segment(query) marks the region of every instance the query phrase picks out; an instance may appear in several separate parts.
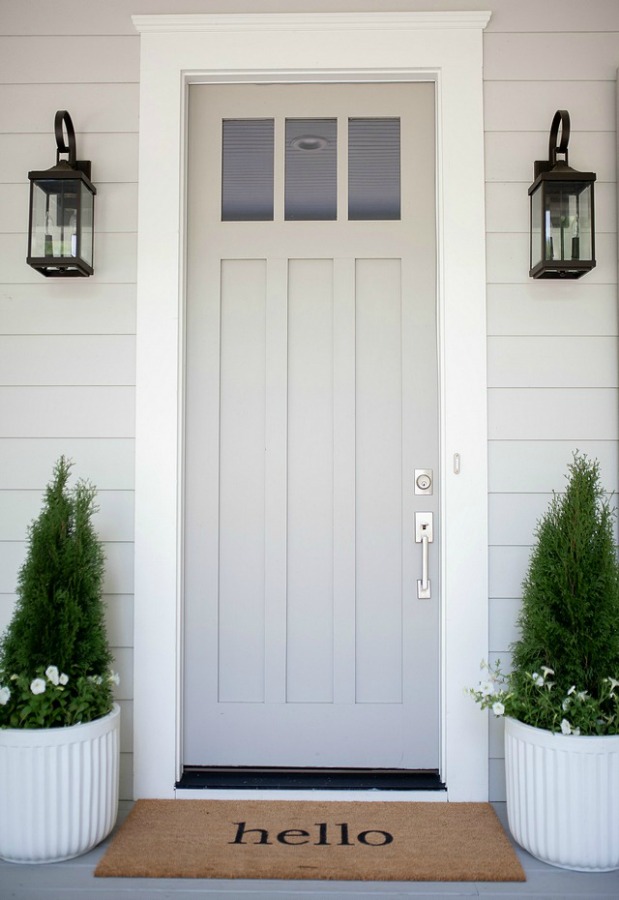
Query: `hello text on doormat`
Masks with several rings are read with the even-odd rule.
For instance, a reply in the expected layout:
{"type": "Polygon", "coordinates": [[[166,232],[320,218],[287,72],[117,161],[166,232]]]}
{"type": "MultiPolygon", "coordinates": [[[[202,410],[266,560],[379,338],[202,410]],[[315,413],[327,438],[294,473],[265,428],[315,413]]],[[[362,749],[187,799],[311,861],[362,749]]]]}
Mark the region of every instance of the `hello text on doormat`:
{"type": "Polygon", "coordinates": [[[94,873],[100,877],[204,878],[249,879],[319,879],[365,881],[524,881],[524,874],[514,851],[491,806],[486,803],[233,801],[188,800],[139,800],[120,829],[94,873]]]}

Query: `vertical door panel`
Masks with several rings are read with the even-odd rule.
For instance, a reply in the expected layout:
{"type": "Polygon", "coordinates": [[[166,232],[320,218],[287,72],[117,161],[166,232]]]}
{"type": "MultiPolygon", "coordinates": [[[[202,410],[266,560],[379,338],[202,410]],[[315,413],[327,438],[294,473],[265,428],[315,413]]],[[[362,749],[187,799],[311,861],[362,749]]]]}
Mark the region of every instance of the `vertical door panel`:
{"type": "Polygon", "coordinates": [[[333,292],[333,265],[331,260],[290,260],[288,287],[288,594],[287,617],[287,701],[292,702],[331,702],[333,698],[333,292]]]}
{"type": "Polygon", "coordinates": [[[400,703],[402,698],[402,608],[403,596],[402,573],[402,357],[400,260],[356,260],[356,585],[356,698],[359,703],[400,703]]]}
{"type": "Polygon", "coordinates": [[[219,700],[260,702],[264,699],[265,569],[265,302],[265,262],[261,260],[225,260],[222,264],[221,301],[220,423],[219,622],[219,700]]]}

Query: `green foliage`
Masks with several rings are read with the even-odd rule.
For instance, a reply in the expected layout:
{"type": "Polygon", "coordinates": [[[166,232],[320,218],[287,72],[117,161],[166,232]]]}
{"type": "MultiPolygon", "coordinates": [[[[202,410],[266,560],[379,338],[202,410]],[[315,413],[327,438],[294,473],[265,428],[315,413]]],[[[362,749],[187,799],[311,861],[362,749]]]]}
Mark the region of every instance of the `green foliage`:
{"type": "Polygon", "coordinates": [[[499,660],[493,668],[483,661],[482,668],[487,670],[487,677],[469,692],[483,709],[490,709],[498,717],[506,715],[532,726],[567,735],[619,735],[619,680],[612,677],[603,678],[595,695],[579,689],[574,683],[565,691],[560,690],[553,679],[555,672],[544,666],[541,673],[517,671],[506,674],[502,672],[499,660]]]}
{"type": "Polygon", "coordinates": [[[112,659],[106,635],[102,597],[104,566],[103,550],[92,524],[92,517],[97,510],[95,487],[80,480],[71,492],[68,487],[71,464],[62,456],[54,468],[53,477],[45,492],[43,509],[29,528],[27,557],[19,575],[17,605],[12,619],[0,645],[0,727],[45,727],[89,721],[112,710],[112,689],[109,672],[112,659]],[[45,688],[34,693],[32,685],[40,686],[40,678],[45,688]],[[43,677],[50,669],[53,677],[43,677]],[[56,682],[61,675],[63,684],[56,682]]]}
{"type": "Polygon", "coordinates": [[[0,720],[5,727],[18,728],[43,728],[62,727],[87,722],[105,715],[111,710],[112,685],[118,682],[118,676],[111,673],[105,676],[79,676],[71,682],[66,673],[60,673],[56,666],[49,666],[45,671],[39,667],[35,672],[35,677],[14,674],[10,676],[6,686],[0,687],[0,720]]]}
{"type": "Polygon", "coordinates": [[[607,502],[600,482],[599,465],[576,453],[570,466],[566,492],[553,498],[536,531],[537,540],[523,586],[523,600],[519,618],[520,638],[513,646],[513,669],[505,675],[498,664],[493,669],[484,664],[489,676],[470,692],[483,708],[491,708],[496,715],[508,715],[530,725],[568,734],[619,734],[619,563],[613,535],[614,512],[607,502]]]}
{"type": "Polygon", "coordinates": [[[605,500],[599,474],[599,464],[575,453],[565,494],[554,496],[549,509],[537,528],[537,542],[523,587],[523,598],[519,624],[521,635],[513,647],[513,667],[515,672],[541,671],[542,665],[554,669],[557,688],[567,691],[573,683],[595,696],[599,693],[604,678],[619,674],[619,567],[613,534],[613,513],[605,500]]]}

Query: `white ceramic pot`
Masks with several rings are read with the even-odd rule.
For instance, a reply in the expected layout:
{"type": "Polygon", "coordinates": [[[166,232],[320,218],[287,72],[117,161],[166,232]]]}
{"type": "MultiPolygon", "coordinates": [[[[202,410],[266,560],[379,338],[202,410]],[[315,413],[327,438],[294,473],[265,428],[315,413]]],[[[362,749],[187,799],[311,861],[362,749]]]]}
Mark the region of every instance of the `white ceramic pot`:
{"type": "Polygon", "coordinates": [[[118,810],[120,708],[116,703],[111,713],[86,724],[48,729],[0,729],[0,857],[10,861],[28,863],[43,863],[72,858],[88,851],[106,837],[114,826],[118,810]]]}
{"type": "Polygon", "coordinates": [[[540,860],[559,867],[582,871],[607,871],[619,868],[619,736],[567,736],[532,727],[510,718],[505,719],[505,750],[508,825],[516,841],[525,849],[540,860]]]}

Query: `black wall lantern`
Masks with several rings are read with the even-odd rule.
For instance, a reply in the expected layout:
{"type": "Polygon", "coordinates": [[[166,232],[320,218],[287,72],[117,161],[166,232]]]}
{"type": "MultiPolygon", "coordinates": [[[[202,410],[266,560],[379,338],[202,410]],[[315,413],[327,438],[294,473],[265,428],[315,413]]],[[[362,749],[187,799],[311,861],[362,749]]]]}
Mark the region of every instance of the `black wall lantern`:
{"type": "Polygon", "coordinates": [[[567,110],[558,110],[554,116],[550,132],[548,161],[536,161],[534,165],[534,181],[528,192],[530,196],[530,276],[534,278],[579,278],[595,266],[594,201],[594,189],[595,173],[576,171],[568,165],[568,145],[570,133],[570,118],[567,110]],[[562,139],[557,143],[560,126],[562,139]],[[557,160],[559,153],[563,158],[557,160]]]}
{"type": "Polygon", "coordinates": [[[94,217],[94,199],[96,189],[90,180],[91,161],[77,161],[75,133],[71,118],[67,111],[59,110],[56,114],[54,123],[57,148],[56,165],[46,170],[29,172],[30,196],[28,248],[27,263],[47,277],[74,277],[93,275],[94,217]],[[68,159],[61,160],[61,154],[68,154],[68,159]]]}

